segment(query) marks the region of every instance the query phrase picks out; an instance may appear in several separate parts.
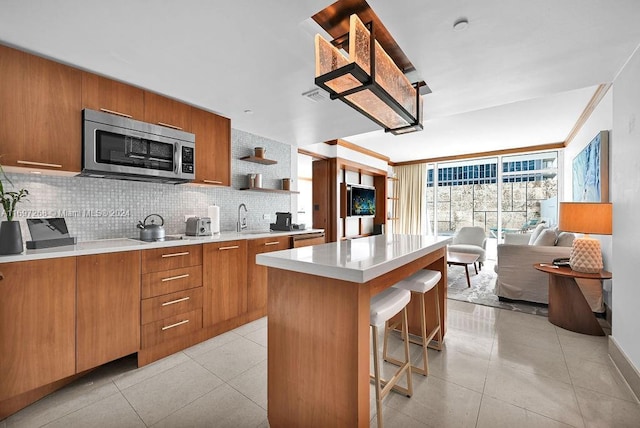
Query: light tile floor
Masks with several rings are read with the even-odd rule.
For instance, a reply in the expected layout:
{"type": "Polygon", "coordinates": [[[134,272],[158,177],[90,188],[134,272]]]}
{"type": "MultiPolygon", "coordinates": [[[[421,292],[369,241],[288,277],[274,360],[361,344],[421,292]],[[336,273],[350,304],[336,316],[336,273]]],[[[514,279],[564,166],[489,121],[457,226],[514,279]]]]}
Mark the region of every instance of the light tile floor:
{"type": "MultiPolygon", "coordinates": [[[[430,376],[413,375],[414,394],[410,399],[392,392],[384,401],[384,424],[394,427],[640,427],[640,406],[607,357],[607,338],[579,335],[553,326],[543,317],[448,300],[448,329],[443,352],[429,350],[430,376]]],[[[129,357],[104,366],[89,375],[0,422],[0,428],[19,427],[267,427],[267,322],[263,318],[137,370],[134,358],[129,357]]],[[[401,356],[401,342],[393,336],[389,348],[401,356]]],[[[371,425],[376,426],[374,392],[371,387],[371,425]]],[[[413,347],[412,354],[418,359],[420,349],[413,347]]],[[[384,367],[388,373],[394,366],[384,367]]]]}

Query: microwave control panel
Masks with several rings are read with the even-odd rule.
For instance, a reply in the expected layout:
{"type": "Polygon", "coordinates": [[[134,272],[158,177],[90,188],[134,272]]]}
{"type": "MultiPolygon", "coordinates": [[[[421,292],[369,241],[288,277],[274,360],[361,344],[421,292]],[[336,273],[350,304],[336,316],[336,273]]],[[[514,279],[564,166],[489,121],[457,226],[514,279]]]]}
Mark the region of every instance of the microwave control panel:
{"type": "Polygon", "coordinates": [[[191,147],[186,147],[182,146],[182,172],[187,173],[194,174],[194,149],[191,147]]]}

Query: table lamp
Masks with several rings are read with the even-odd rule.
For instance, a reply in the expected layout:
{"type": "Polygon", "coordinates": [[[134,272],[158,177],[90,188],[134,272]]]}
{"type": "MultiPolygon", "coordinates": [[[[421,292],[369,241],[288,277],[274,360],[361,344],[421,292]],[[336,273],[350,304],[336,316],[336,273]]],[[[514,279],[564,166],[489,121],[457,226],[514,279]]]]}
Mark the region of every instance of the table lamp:
{"type": "Polygon", "coordinates": [[[603,268],[603,264],[600,243],[597,239],[592,238],[587,235],[589,234],[612,235],[612,203],[562,202],[560,208],[559,229],[563,231],[586,234],[582,237],[574,239],[569,262],[572,270],[585,273],[599,273],[603,268]]]}

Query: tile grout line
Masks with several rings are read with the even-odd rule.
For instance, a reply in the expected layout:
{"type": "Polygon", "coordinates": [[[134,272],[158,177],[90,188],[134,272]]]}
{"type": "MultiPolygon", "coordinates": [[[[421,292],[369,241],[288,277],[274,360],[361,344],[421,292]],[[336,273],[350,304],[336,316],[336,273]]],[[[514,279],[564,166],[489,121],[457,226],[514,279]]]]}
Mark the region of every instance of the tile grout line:
{"type": "Polygon", "coordinates": [[[582,422],[583,427],[587,427],[584,415],[583,410],[578,399],[576,389],[576,385],[574,384],[573,377],[569,368],[567,361],[567,356],[561,340],[560,342],[560,336],[556,327],[554,330],[559,342],[565,366],[569,375],[569,379],[573,396],[577,406],[582,422]]]}

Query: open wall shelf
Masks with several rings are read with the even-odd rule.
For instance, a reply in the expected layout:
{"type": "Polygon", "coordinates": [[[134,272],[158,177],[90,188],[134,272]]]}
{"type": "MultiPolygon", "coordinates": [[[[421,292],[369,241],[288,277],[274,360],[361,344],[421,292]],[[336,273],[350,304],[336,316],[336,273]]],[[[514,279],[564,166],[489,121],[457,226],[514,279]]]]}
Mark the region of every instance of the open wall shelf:
{"type": "Polygon", "coordinates": [[[263,192],[274,193],[293,194],[297,194],[301,193],[298,191],[284,190],[279,189],[261,188],[251,187],[249,188],[241,188],[238,190],[244,191],[246,190],[250,191],[263,192]]]}
{"type": "Polygon", "coordinates": [[[241,160],[249,162],[257,163],[265,165],[273,165],[278,163],[277,161],[264,158],[261,158],[253,156],[246,156],[239,159],[241,160]]]}

